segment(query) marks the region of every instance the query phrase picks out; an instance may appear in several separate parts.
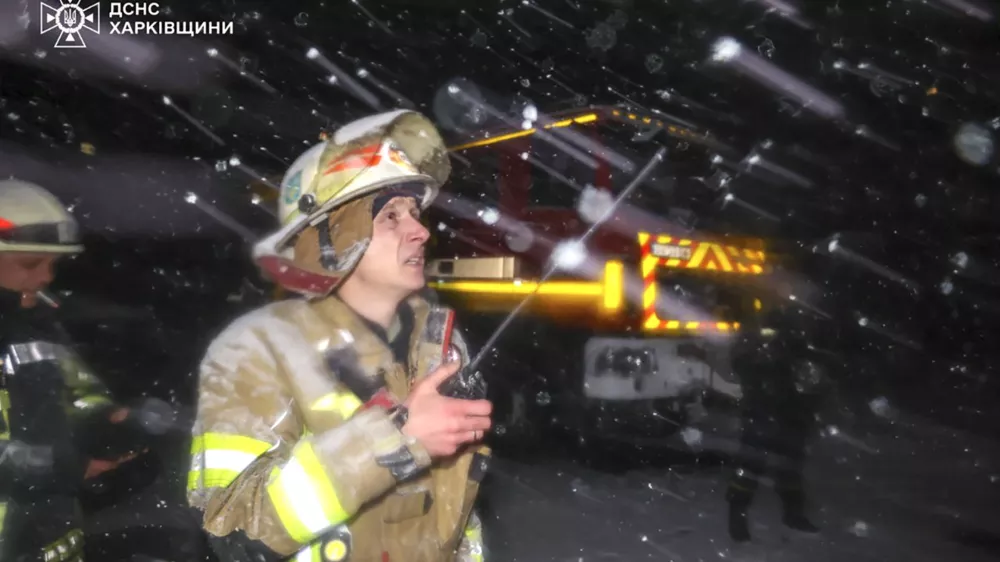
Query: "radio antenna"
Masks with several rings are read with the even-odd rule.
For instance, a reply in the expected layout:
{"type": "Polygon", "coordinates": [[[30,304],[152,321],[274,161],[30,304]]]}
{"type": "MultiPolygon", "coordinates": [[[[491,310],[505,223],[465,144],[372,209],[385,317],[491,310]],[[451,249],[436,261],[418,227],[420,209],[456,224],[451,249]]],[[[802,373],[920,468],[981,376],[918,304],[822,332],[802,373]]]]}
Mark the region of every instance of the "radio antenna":
{"type": "MultiPolygon", "coordinates": [[[[542,285],[558,270],[558,264],[553,263],[537,283],[535,289],[524,298],[504,319],[494,332],[490,336],[470,363],[468,369],[470,373],[475,373],[489,350],[493,348],[501,335],[537,294],[542,285]]],[[[621,203],[650,175],[657,165],[664,161],[667,153],[666,147],[661,147],[618,196],[609,208],[598,220],[593,223],[578,241],[584,245],[593,234],[614,212],[621,203]]]]}

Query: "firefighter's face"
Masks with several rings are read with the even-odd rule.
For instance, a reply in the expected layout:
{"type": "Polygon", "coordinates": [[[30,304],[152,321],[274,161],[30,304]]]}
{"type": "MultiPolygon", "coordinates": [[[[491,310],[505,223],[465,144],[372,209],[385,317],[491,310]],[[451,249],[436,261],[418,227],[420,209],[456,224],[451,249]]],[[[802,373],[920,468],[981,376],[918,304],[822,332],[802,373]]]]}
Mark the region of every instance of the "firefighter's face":
{"type": "Polygon", "coordinates": [[[47,287],[52,281],[54,277],[54,268],[59,256],[54,254],[19,252],[0,252],[0,287],[17,292],[32,294],[47,287]]]}
{"type": "Polygon", "coordinates": [[[411,197],[396,197],[388,202],[380,211],[374,220],[372,238],[369,246],[359,263],[353,275],[369,286],[381,288],[401,296],[407,295],[422,288],[425,284],[424,267],[424,255],[425,245],[429,238],[429,231],[420,223],[420,209],[415,199],[411,197]]]}

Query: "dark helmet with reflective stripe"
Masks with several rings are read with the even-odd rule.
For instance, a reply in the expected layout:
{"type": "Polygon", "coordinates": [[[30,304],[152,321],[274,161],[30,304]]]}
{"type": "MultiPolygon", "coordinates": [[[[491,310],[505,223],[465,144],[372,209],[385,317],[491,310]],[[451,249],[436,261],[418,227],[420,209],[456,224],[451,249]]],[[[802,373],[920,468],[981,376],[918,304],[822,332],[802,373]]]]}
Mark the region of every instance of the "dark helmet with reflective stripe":
{"type": "Polygon", "coordinates": [[[83,252],[78,224],[74,217],[67,211],[56,197],[40,186],[16,179],[0,180],[0,252],[25,252],[71,254],[83,252]]]}

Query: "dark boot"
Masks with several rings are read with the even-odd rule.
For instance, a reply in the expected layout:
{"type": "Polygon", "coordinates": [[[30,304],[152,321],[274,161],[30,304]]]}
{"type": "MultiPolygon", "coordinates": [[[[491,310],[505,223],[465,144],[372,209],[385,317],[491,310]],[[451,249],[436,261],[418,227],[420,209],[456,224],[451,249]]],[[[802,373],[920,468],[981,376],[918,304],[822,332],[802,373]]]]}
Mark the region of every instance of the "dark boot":
{"type": "Polygon", "coordinates": [[[783,478],[779,474],[778,492],[783,506],[783,524],[789,528],[803,533],[814,534],[821,530],[808,519],[805,508],[805,495],[801,485],[802,481],[801,474],[787,475],[783,478]]]}
{"type": "Polygon", "coordinates": [[[820,529],[810,521],[801,507],[792,509],[785,508],[782,523],[789,528],[803,533],[812,534],[819,533],[820,529]]]}
{"type": "Polygon", "coordinates": [[[751,537],[749,529],[748,515],[747,511],[749,506],[740,506],[730,502],[728,517],[728,531],[732,541],[739,543],[745,543],[750,541],[751,537]]]}
{"type": "Polygon", "coordinates": [[[729,505],[728,514],[728,530],[731,538],[734,542],[743,543],[750,541],[751,537],[749,529],[748,511],[753,499],[757,483],[755,479],[742,475],[738,475],[731,480],[727,492],[727,500],[729,505]]]}

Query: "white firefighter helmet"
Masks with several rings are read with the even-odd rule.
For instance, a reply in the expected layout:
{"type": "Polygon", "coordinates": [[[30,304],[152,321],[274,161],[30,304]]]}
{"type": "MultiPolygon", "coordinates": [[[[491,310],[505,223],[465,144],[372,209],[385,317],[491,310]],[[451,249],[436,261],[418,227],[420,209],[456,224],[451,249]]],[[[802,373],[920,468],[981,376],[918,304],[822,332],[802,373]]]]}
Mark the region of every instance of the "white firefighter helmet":
{"type": "Polygon", "coordinates": [[[54,195],[36,184],[14,179],[0,180],[0,252],[24,252],[70,254],[78,253],[83,251],[77,222],[54,195]]]}
{"type": "Polygon", "coordinates": [[[282,226],[278,231],[262,240],[254,247],[254,260],[265,273],[286,289],[310,296],[321,296],[329,293],[351,272],[366,248],[371,235],[370,215],[351,227],[358,232],[356,243],[350,244],[350,254],[330,242],[329,226],[339,220],[335,215],[346,205],[387,189],[405,185],[418,190],[421,208],[429,206],[450,173],[450,164],[444,143],[434,125],[424,115],[408,110],[397,110],[367,117],[347,124],[336,131],[329,140],[314,146],[297,158],[283,178],[278,204],[278,216],[282,226]],[[322,252],[342,254],[319,263],[313,256],[296,256],[295,245],[297,238],[308,230],[315,230],[327,239],[322,252]]]}

